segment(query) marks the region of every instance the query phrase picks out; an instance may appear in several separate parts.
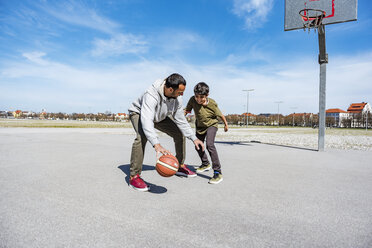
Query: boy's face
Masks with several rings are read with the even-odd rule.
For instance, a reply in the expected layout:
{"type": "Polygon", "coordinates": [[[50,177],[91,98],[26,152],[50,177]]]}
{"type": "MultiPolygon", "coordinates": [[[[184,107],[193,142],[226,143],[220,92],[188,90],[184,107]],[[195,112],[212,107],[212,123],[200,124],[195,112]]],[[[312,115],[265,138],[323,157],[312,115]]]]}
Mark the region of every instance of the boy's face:
{"type": "Polygon", "coordinates": [[[194,96],[197,103],[203,105],[207,105],[207,101],[208,95],[201,95],[195,94],[195,96],[194,96]]]}

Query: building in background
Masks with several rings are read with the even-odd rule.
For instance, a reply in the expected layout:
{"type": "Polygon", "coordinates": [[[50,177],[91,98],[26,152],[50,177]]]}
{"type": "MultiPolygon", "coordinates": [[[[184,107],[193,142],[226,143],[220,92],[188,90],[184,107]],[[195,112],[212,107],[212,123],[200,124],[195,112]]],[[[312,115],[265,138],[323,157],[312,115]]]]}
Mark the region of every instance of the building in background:
{"type": "Polygon", "coordinates": [[[334,108],[330,109],[327,109],[326,112],[326,121],[328,125],[326,126],[341,127],[345,127],[345,120],[347,120],[350,116],[350,114],[348,112],[338,108],[334,108]]]}
{"type": "Polygon", "coordinates": [[[364,127],[366,126],[368,122],[368,118],[371,113],[371,107],[369,103],[363,102],[361,103],[352,103],[349,107],[347,111],[349,113],[352,120],[351,123],[351,127],[364,127]]]}

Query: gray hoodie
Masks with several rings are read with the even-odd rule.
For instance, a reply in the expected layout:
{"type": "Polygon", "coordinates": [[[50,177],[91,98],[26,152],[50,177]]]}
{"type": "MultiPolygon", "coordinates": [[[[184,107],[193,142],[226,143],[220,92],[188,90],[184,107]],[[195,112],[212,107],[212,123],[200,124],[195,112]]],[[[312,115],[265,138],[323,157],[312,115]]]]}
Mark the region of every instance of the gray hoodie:
{"type": "Polygon", "coordinates": [[[162,121],[167,117],[171,117],[178,127],[184,136],[192,140],[193,141],[197,139],[193,131],[185,118],[182,103],[182,96],[180,96],[175,99],[171,98],[167,98],[164,94],[164,90],[165,80],[157,80],[151,87],[147,89],[145,93],[135,101],[132,104],[129,108],[129,113],[135,112],[140,114],[141,122],[143,130],[148,140],[153,146],[159,143],[159,140],[154,127],[154,122],[158,123],[162,121]]]}

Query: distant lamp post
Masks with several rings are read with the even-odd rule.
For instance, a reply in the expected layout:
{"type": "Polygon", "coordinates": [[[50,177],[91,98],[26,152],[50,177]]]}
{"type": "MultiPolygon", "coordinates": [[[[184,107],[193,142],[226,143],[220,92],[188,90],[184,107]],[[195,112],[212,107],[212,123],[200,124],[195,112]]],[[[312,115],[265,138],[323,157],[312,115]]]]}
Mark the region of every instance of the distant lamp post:
{"type": "Polygon", "coordinates": [[[276,101],[278,102],[274,102],[278,104],[278,115],[277,113],[278,117],[278,127],[280,125],[279,112],[279,106],[282,102],[283,104],[283,101],[276,101]]]}
{"type": "MultiPolygon", "coordinates": [[[[293,128],[294,126],[294,119],[295,111],[293,111],[293,115],[292,118],[293,116],[292,120],[293,128]]],[[[291,109],[295,110],[296,109],[298,108],[296,107],[291,107],[291,109]]]]}
{"type": "Polygon", "coordinates": [[[249,111],[248,113],[249,109],[249,93],[250,91],[254,91],[254,89],[245,89],[247,90],[243,90],[241,91],[246,91],[247,93],[247,112],[246,125],[248,128],[249,122],[249,111]]]}
{"type": "Polygon", "coordinates": [[[369,111],[366,111],[366,132],[368,129],[368,119],[369,111]]]}
{"type": "Polygon", "coordinates": [[[244,115],[244,111],[246,111],[246,106],[244,103],[243,107],[242,122],[243,124],[240,126],[244,126],[246,122],[246,116],[244,115]]]}

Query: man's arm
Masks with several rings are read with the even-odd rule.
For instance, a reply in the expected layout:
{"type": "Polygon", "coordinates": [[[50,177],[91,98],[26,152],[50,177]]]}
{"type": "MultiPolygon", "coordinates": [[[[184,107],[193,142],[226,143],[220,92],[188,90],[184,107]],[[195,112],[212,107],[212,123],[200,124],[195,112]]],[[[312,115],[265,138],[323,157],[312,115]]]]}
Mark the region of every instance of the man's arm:
{"type": "Polygon", "coordinates": [[[140,115],[141,119],[142,128],[146,137],[151,144],[153,146],[159,143],[158,137],[155,130],[154,123],[155,111],[157,104],[157,99],[156,99],[151,95],[147,93],[143,96],[140,115]]]}
{"type": "Polygon", "coordinates": [[[154,97],[149,94],[145,94],[143,97],[140,117],[141,115],[141,122],[144,133],[148,140],[154,148],[157,154],[158,157],[159,153],[166,154],[171,154],[171,152],[163,147],[161,145],[155,130],[154,123],[155,110],[157,105],[157,101],[154,97]]]}

